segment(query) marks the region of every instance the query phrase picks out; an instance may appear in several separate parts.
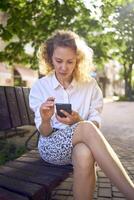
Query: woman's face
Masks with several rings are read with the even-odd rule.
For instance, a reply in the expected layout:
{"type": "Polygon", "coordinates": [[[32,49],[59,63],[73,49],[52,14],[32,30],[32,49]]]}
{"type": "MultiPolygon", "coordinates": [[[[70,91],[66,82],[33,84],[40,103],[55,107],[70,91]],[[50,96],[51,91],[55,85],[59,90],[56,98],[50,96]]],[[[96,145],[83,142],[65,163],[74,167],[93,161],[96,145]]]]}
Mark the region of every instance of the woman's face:
{"type": "Polygon", "coordinates": [[[74,50],[68,47],[60,47],[60,46],[55,48],[53,53],[52,60],[56,74],[57,78],[60,80],[67,80],[67,81],[72,79],[73,75],[73,72],[75,68],[76,64],[76,54],[74,50]]]}

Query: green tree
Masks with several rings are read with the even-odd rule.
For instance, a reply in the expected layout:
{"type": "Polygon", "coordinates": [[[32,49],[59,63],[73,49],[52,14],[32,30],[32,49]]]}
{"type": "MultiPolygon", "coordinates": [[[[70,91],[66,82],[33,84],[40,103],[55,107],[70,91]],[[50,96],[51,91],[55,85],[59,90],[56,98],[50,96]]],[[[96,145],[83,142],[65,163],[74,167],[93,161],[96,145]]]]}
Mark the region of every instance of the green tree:
{"type": "Polygon", "coordinates": [[[102,16],[100,20],[101,26],[101,28],[99,32],[97,32],[95,37],[91,37],[92,44],[95,51],[96,61],[101,66],[107,61],[110,59],[118,59],[118,60],[123,66],[123,77],[125,81],[125,95],[128,99],[132,99],[132,89],[133,91],[132,85],[133,87],[132,78],[132,73],[134,61],[134,7],[134,1],[130,0],[126,1],[122,0],[118,1],[110,1],[104,0],[103,3],[104,3],[102,7],[102,16]]]}
{"type": "Polygon", "coordinates": [[[127,99],[132,99],[132,73],[134,61],[134,20],[134,2],[132,2],[119,8],[118,9],[116,13],[117,13],[116,22],[115,29],[116,27],[115,36],[115,40],[117,44],[117,48],[118,48],[115,54],[118,58],[120,62],[123,66],[123,75],[125,82],[125,96],[129,98],[127,99]]]}
{"type": "Polygon", "coordinates": [[[1,10],[7,13],[9,17],[8,18],[6,26],[1,25],[0,30],[0,36],[4,41],[8,42],[8,44],[3,52],[0,52],[0,61],[7,61],[11,64],[15,62],[20,63],[31,63],[32,68],[37,67],[37,62],[36,53],[39,46],[41,42],[47,38],[55,29],[69,28],[71,29],[75,23],[77,16],[82,9],[83,11],[84,5],[81,1],[77,0],[66,0],[62,1],[54,0],[40,0],[42,1],[34,0],[2,0],[1,4],[1,10]],[[26,44],[30,44],[34,49],[34,54],[30,55],[26,54],[25,49],[26,44]]]}
{"type": "Polygon", "coordinates": [[[0,61],[7,61],[11,64],[15,62],[19,63],[27,63],[31,64],[32,68],[37,67],[37,62],[36,53],[39,46],[41,42],[47,38],[55,29],[70,29],[75,31],[82,36],[93,49],[95,53],[95,61],[101,65],[106,60],[107,56],[107,52],[109,39],[109,35],[103,34],[102,33],[104,29],[104,23],[107,19],[110,14],[115,7],[115,3],[110,0],[98,5],[97,1],[89,1],[86,7],[83,0],[65,0],[61,1],[55,0],[43,0],[39,1],[35,0],[1,0],[1,10],[7,13],[9,17],[7,23],[5,27],[1,25],[0,38],[1,36],[3,40],[9,42],[4,51],[5,52],[0,52],[0,61]],[[25,48],[26,44],[30,44],[34,49],[34,54],[30,55],[26,53],[25,48]],[[98,10],[102,10],[103,14],[98,19],[98,10]]]}
{"type": "Polygon", "coordinates": [[[70,29],[75,31],[82,36],[94,51],[94,59],[100,69],[103,69],[103,65],[109,59],[118,58],[124,67],[124,75],[126,82],[126,95],[130,96],[132,88],[131,87],[131,73],[133,61],[133,33],[133,5],[131,0],[115,0],[117,1],[109,0],[97,1],[91,0],[85,5],[83,0],[10,0],[1,0],[0,10],[7,13],[8,17],[7,24],[6,26],[0,25],[0,37],[8,43],[4,51],[0,52],[0,61],[5,61],[10,63],[8,64],[19,63],[30,64],[33,69],[38,67],[36,54],[40,43],[46,39],[55,29],[70,29]],[[25,50],[26,44],[30,44],[34,51],[30,56],[25,50]],[[115,13],[118,13],[118,17],[114,18],[115,13]],[[116,12],[119,7],[118,12],[116,12]]]}

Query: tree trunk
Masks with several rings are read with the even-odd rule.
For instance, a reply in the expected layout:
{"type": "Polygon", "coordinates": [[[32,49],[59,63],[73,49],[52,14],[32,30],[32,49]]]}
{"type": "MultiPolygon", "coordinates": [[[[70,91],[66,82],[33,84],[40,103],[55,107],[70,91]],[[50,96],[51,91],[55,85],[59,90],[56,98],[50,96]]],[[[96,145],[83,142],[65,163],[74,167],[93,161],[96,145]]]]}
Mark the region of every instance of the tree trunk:
{"type": "Polygon", "coordinates": [[[125,86],[125,96],[126,96],[128,100],[132,100],[132,64],[130,64],[128,65],[130,66],[124,65],[124,72],[125,86]]]}

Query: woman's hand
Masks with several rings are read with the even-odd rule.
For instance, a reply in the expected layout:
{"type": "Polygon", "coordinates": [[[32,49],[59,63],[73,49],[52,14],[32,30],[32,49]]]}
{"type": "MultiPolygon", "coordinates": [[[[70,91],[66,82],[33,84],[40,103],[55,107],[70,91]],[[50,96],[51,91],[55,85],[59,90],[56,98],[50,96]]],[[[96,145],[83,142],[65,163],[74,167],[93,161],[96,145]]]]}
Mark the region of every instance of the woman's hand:
{"type": "Polygon", "coordinates": [[[54,97],[50,97],[45,101],[47,102],[45,102],[41,105],[40,110],[41,117],[43,122],[47,122],[50,121],[51,118],[54,113],[54,102],[55,98],[54,97]]]}
{"type": "Polygon", "coordinates": [[[82,119],[77,112],[73,111],[72,112],[70,115],[68,112],[67,112],[63,110],[59,110],[67,117],[60,117],[60,116],[56,114],[56,117],[59,122],[64,123],[62,124],[72,125],[80,121],[84,121],[82,119]]]}

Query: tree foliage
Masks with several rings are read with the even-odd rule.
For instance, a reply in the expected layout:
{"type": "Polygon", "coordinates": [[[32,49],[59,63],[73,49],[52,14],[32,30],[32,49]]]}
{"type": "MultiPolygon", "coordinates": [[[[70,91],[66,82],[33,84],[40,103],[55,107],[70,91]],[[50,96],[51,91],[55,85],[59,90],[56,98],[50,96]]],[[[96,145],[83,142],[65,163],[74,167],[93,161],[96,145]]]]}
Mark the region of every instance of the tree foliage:
{"type": "Polygon", "coordinates": [[[6,47],[4,52],[1,52],[0,57],[1,60],[7,60],[11,63],[16,62],[27,63],[31,62],[33,66],[36,62],[36,58],[35,54],[40,43],[44,40],[56,29],[62,28],[71,27],[72,23],[73,23],[72,19],[77,16],[77,10],[83,5],[78,1],[71,1],[73,0],[66,1],[62,4],[57,0],[45,0],[39,1],[35,0],[31,1],[25,0],[2,0],[1,6],[1,10],[5,11],[9,15],[7,23],[5,27],[1,25],[0,38],[1,36],[4,41],[8,41],[8,45],[6,47]],[[35,50],[33,56],[27,55],[25,51],[25,45],[29,43],[33,46],[35,50]]]}
{"type": "Polygon", "coordinates": [[[129,92],[131,89],[132,67],[134,60],[133,45],[134,39],[134,12],[132,0],[111,0],[95,0],[86,1],[87,5],[84,4],[84,0],[13,0],[1,0],[0,11],[7,13],[8,18],[6,27],[2,23],[0,26],[0,36],[7,44],[4,50],[0,52],[0,61],[5,61],[10,63],[8,64],[19,63],[30,64],[32,68],[38,68],[36,53],[40,44],[56,29],[69,29],[73,30],[85,39],[91,48],[93,48],[95,61],[101,69],[103,65],[108,59],[118,58],[124,67],[124,75],[129,92]],[[28,43],[34,49],[33,54],[28,54],[25,49],[28,43]]]}
{"type": "Polygon", "coordinates": [[[116,18],[115,30],[116,28],[115,35],[115,41],[117,45],[117,48],[115,54],[116,56],[122,64],[124,68],[123,74],[125,82],[125,94],[130,100],[132,97],[132,73],[134,61],[134,20],[134,2],[130,2],[130,3],[125,5],[118,8],[116,12],[117,14],[115,20],[116,18]]]}
{"type": "MultiPolygon", "coordinates": [[[[42,1],[34,0],[1,0],[1,10],[7,13],[8,17],[7,26],[1,26],[0,36],[3,40],[7,42],[7,45],[4,52],[0,52],[0,61],[7,61],[11,64],[15,62],[19,63],[31,63],[32,68],[37,67],[37,62],[36,53],[39,46],[41,42],[47,38],[54,30],[59,29],[70,29],[75,31],[82,36],[93,49],[95,53],[95,60],[102,65],[102,62],[107,58],[107,54],[108,44],[110,39],[109,35],[103,34],[102,33],[108,17],[115,7],[114,3],[110,0],[105,2],[101,5],[99,9],[103,11],[102,19],[97,19],[91,15],[93,10],[87,7],[86,7],[82,0],[65,0],[61,1],[57,0],[40,0],[42,1]],[[26,53],[25,48],[26,44],[30,44],[34,49],[34,54],[30,55],[26,53]],[[101,38],[99,37],[101,32],[101,38]]],[[[89,1],[88,5],[92,3],[92,7],[96,13],[97,5],[94,1],[89,1]]]]}

